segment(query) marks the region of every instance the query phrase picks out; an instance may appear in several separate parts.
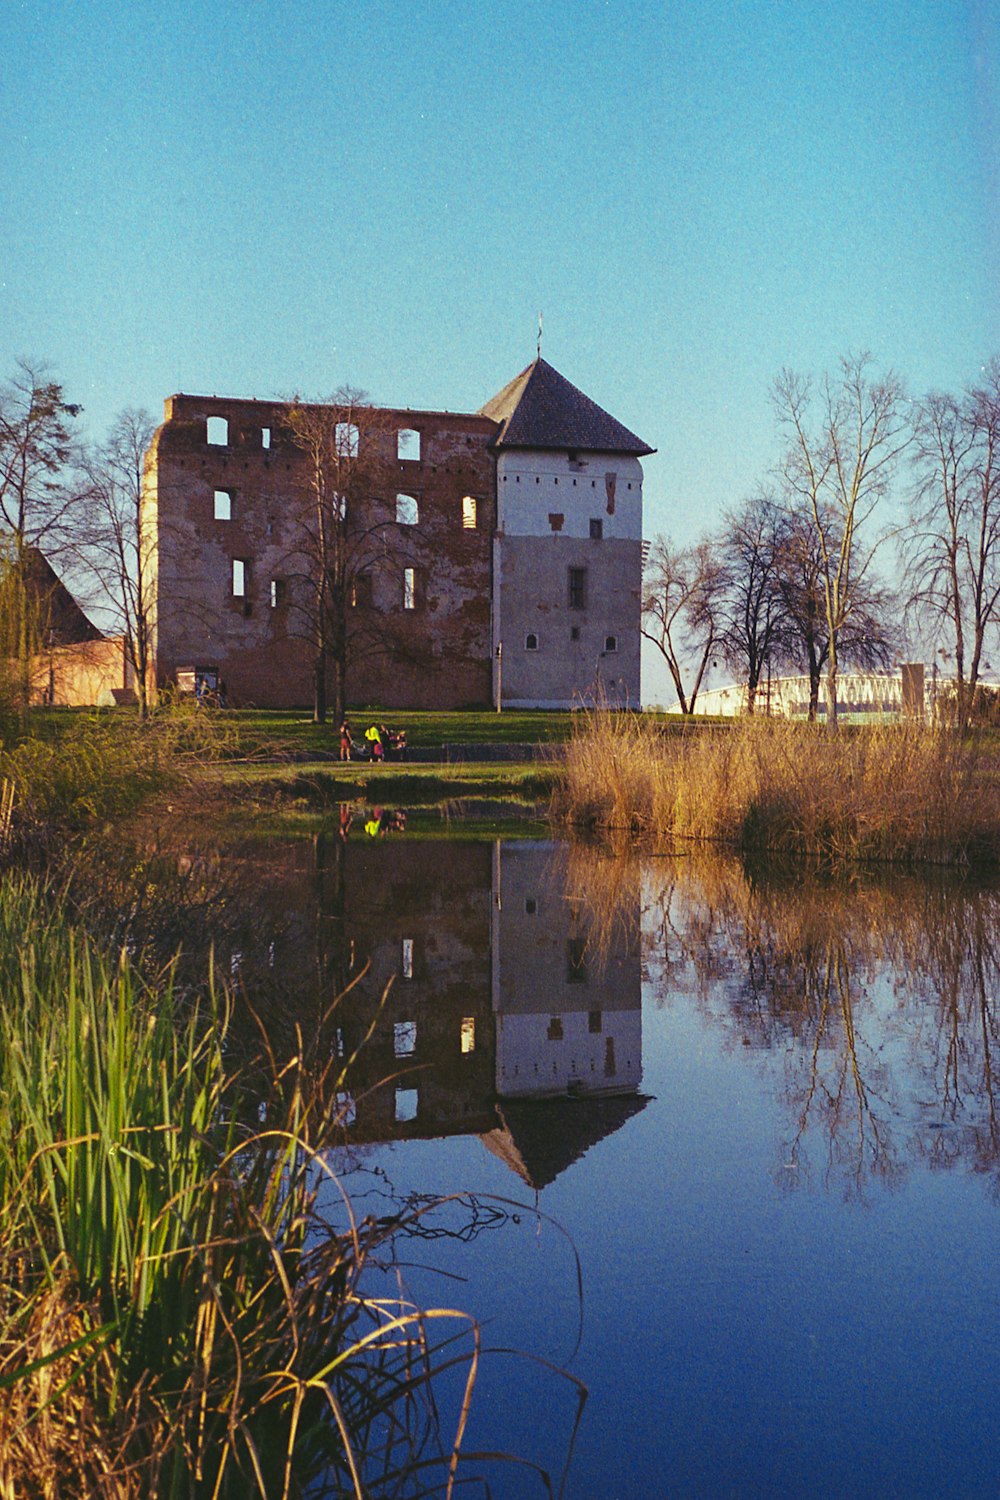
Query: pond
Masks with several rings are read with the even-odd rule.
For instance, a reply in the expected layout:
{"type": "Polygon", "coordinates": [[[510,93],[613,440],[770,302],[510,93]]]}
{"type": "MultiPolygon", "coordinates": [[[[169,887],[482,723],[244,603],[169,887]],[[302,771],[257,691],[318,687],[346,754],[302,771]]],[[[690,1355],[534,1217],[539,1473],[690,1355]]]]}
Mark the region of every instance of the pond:
{"type": "MultiPolygon", "coordinates": [[[[480,1323],[482,1347],[465,1450],[516,1454],[518,1462],[470,1461],[505,1498],[546,1494],[543,1471],[565,1496],[995,1496],[1000,1489],[996,1451],[1000,1198],[1000,1123],[997,1102],[1000,889],[938,878],[832,880],[820,872],[753,869],[725,859],[616,858],[546,842],[426,840],[386,823],[380,830],[186,856],[188,873],[211,866],[253,894],[248,907],[233,902],[219,951],[273,1027],[310,1026],[335,993],[351,986],[326,1020],[332,1056],[350,1066],[341,1090],[346,1130],[332,1160],[361,1212],[382,1213],[412,1195],[459,1194],[396,1247],[401,1277],[416,1302],[468,1311],[480,1323]]],[[[458,1402],[465,1367],[442,1376],[442,1409],[458,1402]]]]}

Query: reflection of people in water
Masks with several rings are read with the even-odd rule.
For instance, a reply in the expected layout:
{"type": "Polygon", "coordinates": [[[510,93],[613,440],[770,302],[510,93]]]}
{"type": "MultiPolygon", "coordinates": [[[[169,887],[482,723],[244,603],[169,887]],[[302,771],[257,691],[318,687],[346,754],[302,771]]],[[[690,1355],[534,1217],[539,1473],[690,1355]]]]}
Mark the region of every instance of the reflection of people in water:
{"type": "Polygon", "coordinates": [[[346,841],[349,835],[353,820],[353,808],[348,804],[341,804],[339,810],[339,835],[342,841],[346,841]]]}
{"type": "Polygon", "coordinates": [[[391,811],[378,806],[371,808],[364,824],[364,831],[370,838],[383,837],[388,833],[405,832],[407,827],[407,813],[405,809],[396,809],[391,811]]]}

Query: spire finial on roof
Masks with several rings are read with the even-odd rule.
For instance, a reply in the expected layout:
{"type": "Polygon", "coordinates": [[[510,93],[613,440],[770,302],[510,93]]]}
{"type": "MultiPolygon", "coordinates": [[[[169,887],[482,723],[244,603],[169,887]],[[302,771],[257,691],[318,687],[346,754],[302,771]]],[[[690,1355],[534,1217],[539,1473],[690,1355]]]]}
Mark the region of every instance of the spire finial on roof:
{"type": "Polygon", "coordinates": [[[537,358],[541,358],[541,351],[543,327],[543,316],[542,311],[539,311],[538,316],[537,358]]]}

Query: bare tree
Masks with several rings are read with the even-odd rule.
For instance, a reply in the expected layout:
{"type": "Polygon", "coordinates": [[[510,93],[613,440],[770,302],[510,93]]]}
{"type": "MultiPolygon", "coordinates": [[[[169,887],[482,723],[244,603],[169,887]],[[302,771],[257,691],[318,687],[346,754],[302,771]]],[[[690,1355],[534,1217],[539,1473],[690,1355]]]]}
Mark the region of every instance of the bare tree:
{"type": "Polygon", "coordinates": [[[370,590],[372,568],[388,551],[388,536],[394,517],[384,509],[388,492],[395,490],[388,446],[390,431],[387,418],[361,392],[344,387],[323,403],[313,404],[296,399],[289,403],[283,416],[294,441],[305,456],[307,471],[306,500],[300,510],[294,554],[288,561],[297,589],[297,613],[313,654],[314,721],[325,723],[329,712],[338,724],[344,713],[348,663],[366,644],[366,610],[356,607],[370,590]]]}
{"type": "Polygon", "coordinates": [[[818,546],[820,587],[827,634],[826,681],[829,725],[837,723],[837,680],[844,636],[858,610],[859,600],[884,534],[876,531],[872,520],[879,503],[888,492],[899,461],[910,440],[901,382],[892,371],[881,377],[871,374],[872,356],[864,353],[841,358],[839,377],[826,376],[815,390],[810,380],[785,369],[774,384],[773,398],[779,424],[789,444],[781,470],[789,509],[804,514],[811,523],[818,546]]]}
{"type": "MultiPolygon", "coordinates": [[[[777,581],[785,612],[778,650],[781,659],[809,677],[810,689],[808,715],[810,723],[817,718],[822,675],[828,661],[830,641],[823,583],[823,558],[820,538],[808,515],[786,511],[781,521],[777,543],[777,581]]],[[[839,642],[840,663],[865,670],[887,669],[899,645],[897,624],[900,612],[891,589],[873,572],[869,570],[854,592],[852,609],[841,630],[839,642]]],[[[833,535],[833,522],[827,518],[828,535],[833,535]]]]}
{"type": "Polygon", "coordinates": [[[955,667],[957,723],[966,726],[972,714],[987,632],[997,622],[1000,605],[1000,359],[994,359],[985,371],[985,382],[959,399],[945,393],[931,393],[917,405],[914,425],[916,486],[911,509],[912,524],[907,552],[914,579],[909,604],[929,616],[934,626],[943,624],[952,636],[955,667]]]}
{"type": "Polygon", "coordinates": [[[147,454],[155,429],[155,421],[146,411],[127,409],[118,416],[104,445],[87,456],[86,465],[89,481],[87,497],[89,516],[83,555],[95,575],[105,599],[114,614],[134,680],[140,719],[147,717],[149,680],[151,675],[156,593],[154,576],[156,537],[143,515],[142,503],[147,454]]]}
{"type": "Polygon", "coordinates": [[[781,559],[782,511],[772,496],[761,493],[725,515],[719,539],[719,554],[728,580],[723,600],[719,646],[730,668],[747,684],[747,714],[754,714],[760,680],[783,640],[788,622],[786,604],[779,571],[781,559]]]}
{"type": "Polygon", "coordinates": [[[26,715],[30,694],[31,656],[41,646],[46,624],[38,612],[42,601],[31,588],[32,554],[42,551],[51,558],[63,553],[72,538],[81,492],[76,473],[77,449],[70,426],[82,408],[65,400],[62,386],[49,379],[45,367],[22,359],[14,375],[0,390],[0,513],[8,605],[5,613],[14,635],[5,648],[17,660],[21,711],[26,715]]]}
{"type": "Polygon", "coordinates": [[[666,663],[679,698],[682,714],[693,714],[704,675],[722,627],[724,593],[728,578],[711,542],[704,540],[689,548],[677,548],[662,535],[654,542],[646,567],[643,596],[641,634],[658,648],[666,663]],[[684,687],[689,674],[692,680],[689,692],[684,687]]]}

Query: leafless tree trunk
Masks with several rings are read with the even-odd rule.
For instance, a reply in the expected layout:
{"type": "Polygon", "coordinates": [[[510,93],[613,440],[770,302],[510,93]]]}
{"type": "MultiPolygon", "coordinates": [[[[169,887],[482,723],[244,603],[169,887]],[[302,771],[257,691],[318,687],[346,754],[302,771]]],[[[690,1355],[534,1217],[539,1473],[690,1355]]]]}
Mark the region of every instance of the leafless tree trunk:
{"type": "Polygon", "coordinates": [[[781,470],[788,506],[810,519],[818,544],[822,598],[828,643],[826,678],[829,725],[837,726],[837,677],[841,662],[843,635],[851,620],[883,535],[874,533],[873,515],[891,485],[899,459],[910,441],[901,382],[891,371],[881,377],[872,375],[870,354],[844,356],[837,379],[826,375],[815,392],[810,380],[785,369],[774,384],[773,398],[780,427],[789,444],[781,470]]]}
{"type": "Polygon", "coordinates": [[[667,538],[658,537],[647,561],[642,610],[642,634],[658,648],[670,673],[683,714],[692,716],[703,679],[720,631],[726,575],[713,546],[706,540],[686,549],[675,549],[667,538]],[[684,687],[689,674],[692,678],[690,692],[684,687]]]}
{"type": "Polygon", "coordinates": [[[953,635],[956,687],[956,721],[960,728],[968,724],[973,710],[987,632],[997,621],[1000,604],[1000,360],[994,360],[987,369],[985,382],[959,400],[948,394],[933,393],[918,404],[914,428],[916,479],[908,553],[914,579],[909,605],[927,614],[935,624],[943,622],[953,635]]]}
{"type": "Polygon", "coordinates": [[[87,466],[90,481],[88,495],[89,522],[83,552],[116,618],[135,685],[140,720],[148,717],[148,692],[152,663],[152,644],[155,625],[155,592],[153,581],[156,539],[143,517],[142,503],[148,450],[156,427],[153,418],[145,411],[127,410],[119,415],[105,444],[88,457],[87,466]]]}
{"type": "Polygon", "coordinates": [[[754,715],[759,682],[787,628],[787,611],[779,577],[781,526],[781,511],[772,497],[760,494],[724,517],[718,548],[729,580],[723,600],[720,648],[729,666],[747,683],[747,714],[754,715]]]}

